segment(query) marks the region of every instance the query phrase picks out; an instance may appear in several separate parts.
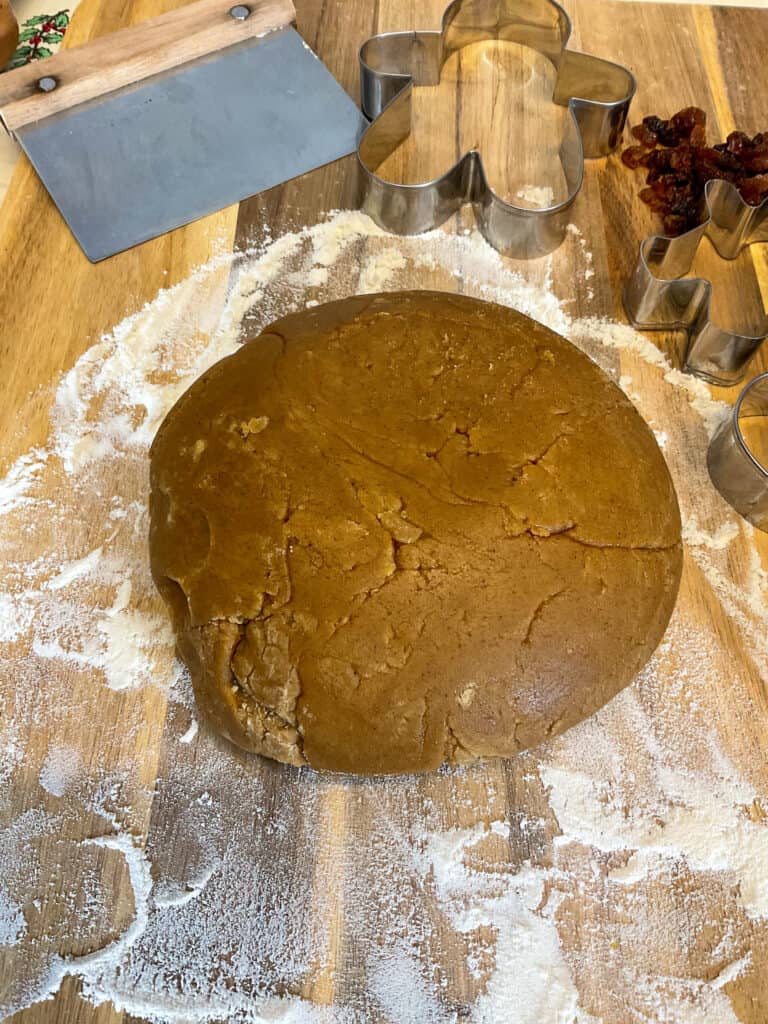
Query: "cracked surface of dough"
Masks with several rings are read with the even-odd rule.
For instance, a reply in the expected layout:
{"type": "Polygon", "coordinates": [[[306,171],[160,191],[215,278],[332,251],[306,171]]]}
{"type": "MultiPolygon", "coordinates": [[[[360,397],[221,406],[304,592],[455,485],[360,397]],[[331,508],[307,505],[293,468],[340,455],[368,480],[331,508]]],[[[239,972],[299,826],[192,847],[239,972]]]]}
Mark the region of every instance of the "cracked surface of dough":
{"type": "Polygon", "coordinates": [[[422,771],[450,762],[511,755],[575,725],[629,683],[657,646],[674,606],[682,565],[679,512],[672,483],[654,436],[622,392],[572,344],[515,310],[448,293],[409,292],[351,298],[285,317],[200,377],[170,411],[152,446],[150,555],[154,577],[172,613],[180,653],[190,668],[198,703],[213,726],[240,746],[295,765],[362,773],[422,771]]]}

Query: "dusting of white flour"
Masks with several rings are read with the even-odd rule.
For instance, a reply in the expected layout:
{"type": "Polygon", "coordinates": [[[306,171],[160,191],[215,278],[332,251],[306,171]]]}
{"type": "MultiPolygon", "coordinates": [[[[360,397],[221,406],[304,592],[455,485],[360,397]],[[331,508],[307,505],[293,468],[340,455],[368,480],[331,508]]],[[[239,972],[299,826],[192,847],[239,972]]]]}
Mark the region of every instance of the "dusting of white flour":
{"type": "Polygon", "coordinates": [[[49,794],[59,797],[63,796],[68,788],[77,777],[81,769],[81,757],[79,751],[70,747],[51,746],[45,758],[39,777],[40,784],[49,794]]]}
{"type": "Polygon", "coordinates": [[[515,194],[515,198],[524,205],[534,208],[544,208],[553,205],[554,201],[554,190],[549,186],[540,186],[529,184],[518,189],[515,194]]]}
{"type": "MultiPolygon", "coordinates": [[[[768,672],[765,608],[768,579],[750,542],[752,532],[713,492],[704,467],[705,444],[726,411],[704,384],[676,371],[655,344],[625,325],[567,314],[571,296],[555,294],[552,259],[514,270],[476,234],[390,237],[359,212],[342,212],[317,225],[269,241],[261,250],[218,259],[128,318],[90,348],[59,382],[48,443],[17,458],[0,484],[0,782],[0,955],[4,959],[0,1017],[50,997],[69,975],[79,978],[85,998],[151,1021],[439,1024],[737,1024],[729,990],[768,968],[768,800],[756,753],[751,690],[728,645],[743,644],[764,679],[768,672]],[[663,643],[636,682],[594,717],[544,748],[510,762],[372,782],[324,777],[240,756],[197,723],[187,676],[175,659],[171,630],[147,567],[147,450],[162,417],[194,378],[276,317],[308,305],[352,294],[406,287],[453,289],[516,307],[572,339],[619,379],[662,444],[681,499],[689,573],[697,572],[719,601],[726,629],[676,613],[663,643]],[[720,728],[720,705],[744,725],[737,745],[720,728]],[[13,801],[32,790],[40,796],[34,807],[13,801]]],[[[583,234],[574,224],[568,233],[587,281],[595,274],[583,234]]],[[[528,192],[517,197],[540,206],[548,198],[528,192]]]]}

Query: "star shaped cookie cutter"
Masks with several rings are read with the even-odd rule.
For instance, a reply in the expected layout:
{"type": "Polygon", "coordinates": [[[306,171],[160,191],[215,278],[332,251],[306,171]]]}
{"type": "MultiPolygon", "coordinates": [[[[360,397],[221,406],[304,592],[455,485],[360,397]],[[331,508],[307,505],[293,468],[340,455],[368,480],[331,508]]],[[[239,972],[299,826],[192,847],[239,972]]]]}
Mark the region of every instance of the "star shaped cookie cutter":
{"type": "Polygon", "coordinates": [[[632,325],[646,331],[684,329],[688,336],[682,369],[716,385],[727,386],[737,383],[744,377],[748,363],[768,334],[768,315],[765,324],[765,330],[755,335],[744,335],[716,325],[710,319],[712,283],[704,278],[685,278],[692,264],[699,244],[706,235],[720,256],[731,261],[747,246],[755,242],[768,241],[768,199],[758,206],[747,205],[734,185],[723,180],[715,179],[705,183],[705,194],[708,216],[703,223],[677,237],[652,235],[641,242],[638,259],[624,290],[625,310],[632,325]]]}
{"type": "Polygon", "coordinates": [[[608,155],[618,144],[637,82],[629,69],[609,61],[566,49],[572,26],[566,11],[553,0],[454,0],[444,13],[440,30],[383,33],[369,38],[359,50],[362,110],[372,122],[360,139],[357,152],[362,181],[362,208],[383,228],[397,234],[418,234],[438,226],[465,204],[472,204],[479,230],[491,245],[508,255],[524,259],[547,254],[562,243],[569,219],[568,212],[582,185],[585,159],[608,155]],[[571,110],[559,151],[567,189],[566,199],[547,207],[534,209],[518,206],[501,198],[488,184],[480,153],[474,150],[463,154],[452,167],[435,180],[414,184],[400,184],[383,180],[375,171],[411,132],[411,97],[414,86],[439,84],[442,67],[452,54],[473,43],[491,40],[508,41],[524,45],[547,57],[557,72],[552,101],[571,110]]]}

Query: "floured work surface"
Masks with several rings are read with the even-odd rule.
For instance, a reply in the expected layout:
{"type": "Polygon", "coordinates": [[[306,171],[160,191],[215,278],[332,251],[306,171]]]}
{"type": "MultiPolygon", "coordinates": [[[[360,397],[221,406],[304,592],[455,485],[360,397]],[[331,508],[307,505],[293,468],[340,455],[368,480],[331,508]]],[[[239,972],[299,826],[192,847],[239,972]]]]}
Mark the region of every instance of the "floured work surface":
{"type": "MultiPolygon", "coordinates": [[[[710,486],[703,461],[708,435],[725,411],[706,387],[677,373],[655,345],[623,326],[593,320],[620,316],[620,260],[635,257],[623,244],[648,232],[632,178],[610,162],[591,167],[566,243],[550,260],[510,268],[473,235],[400,240],[384,236],[357,214],[342,214],[296,235],[284,232],[347,200],[344,164],[240,208],[162,240],[96,268],[85,265],[28,171],[22,167],[0,221],[2,336],[8,399],[0,413],[8,458],[0,498],[3,834],[0,855],[0,1002],[16,1021],[256,1020],[262,1011],[301,1021],[474,1021],[763,1024],[768,947],[765,568],[766,539],[741,522],[710,486]],[[196,725],[188,684],[175,663],[168,620],[149,578],[146,545],[147,449],[161,417],[196,374],[274,318],[310,302],[361,292],[416,286],[461,291],[512,305],[575,341],[614,375],[655,431],[679,489],[687,552],[680,599],[666,638],[641,677],[597,715],[546,747],[505,763],[382,782],[325,778],[239,754],[196,725]],[[231,249],[263,238],[265,225],[274,241],[231,262],[231,249]],[[122,319],[176,280],[183,282],[124,323],[122,319]],[[188,281],[192,268],[215,251],[222,257],[188,281]]],[[[732,110],[739,126],[756,131],[767,96],[746,63],[765,13],[603,3],[575,8],[576,47],[629,63],[641,79],[634,117],[700,100],[721,130],[732,110]],[[686,69],[672,104],[657,64],[686,69]]],[[[411,27],[413,11],[381,3],[378,26],[363,3],[299,12],[306,36],[351,90],[355,63],[340,42],[379,29],[411,27]]],[[[83,0],[84,25],[113,26],[98,4],[83,0]]]]}

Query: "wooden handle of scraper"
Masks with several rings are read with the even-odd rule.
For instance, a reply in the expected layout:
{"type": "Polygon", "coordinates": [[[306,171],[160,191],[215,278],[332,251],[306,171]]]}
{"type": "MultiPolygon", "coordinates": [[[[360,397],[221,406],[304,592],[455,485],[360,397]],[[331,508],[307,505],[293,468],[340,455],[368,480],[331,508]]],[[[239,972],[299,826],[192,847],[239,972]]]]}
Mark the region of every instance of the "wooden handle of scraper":
{"type": "Polygon", "coordinates": [[[292,0],[247,0],[243,4],[233,0],[198,0],[192,3],[163,15],[111,34],[0,76],[0,119],[11,133],[53,114],[58,113],[235,44],[290,25],[296,17],[292,0]]]}

